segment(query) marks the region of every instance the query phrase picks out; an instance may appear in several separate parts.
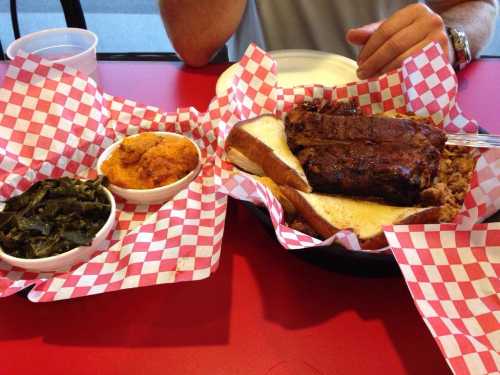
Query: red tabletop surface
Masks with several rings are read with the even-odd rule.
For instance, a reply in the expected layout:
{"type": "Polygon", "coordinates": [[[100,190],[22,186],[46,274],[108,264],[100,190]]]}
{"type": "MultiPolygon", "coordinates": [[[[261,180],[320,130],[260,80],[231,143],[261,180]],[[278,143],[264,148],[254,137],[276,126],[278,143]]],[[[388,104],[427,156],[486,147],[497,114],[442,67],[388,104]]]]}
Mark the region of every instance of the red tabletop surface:
{"type": "MultiPolygon", "coordinates": [[[[286,252],[250,210],[231,199],[227,216],[220,268],[208,280],[128,290],[60,302],[35,304],[19,294],[0,300],[0,374],[44,373],[49,374],[242,374],[256,375],[361,374],[449,374],[450,370],[415,307],[402,277],[394,270],[383,273],[368,265],[360,265],[310,250],[306,253],[286,252]]],[[[214,94],[216,79],[226,66],[218,65],[197,70],[184,68],[181,63],[147,62],[101,62],[99,68],[103,87],[110,94],[119,95],[168,110],[191,105],[203,111],[214,94]]],[[[500,60],[483,60],[474,63],[460,74],[459,102],[467,113],[479,120],[480,125],[491,132],[500,133],[500,124],[495,115],[498,110],[497,91],[500,86],[500,60]]],[[[0,65],[0,77],[4,76],[5,66],[0,65]]]]}

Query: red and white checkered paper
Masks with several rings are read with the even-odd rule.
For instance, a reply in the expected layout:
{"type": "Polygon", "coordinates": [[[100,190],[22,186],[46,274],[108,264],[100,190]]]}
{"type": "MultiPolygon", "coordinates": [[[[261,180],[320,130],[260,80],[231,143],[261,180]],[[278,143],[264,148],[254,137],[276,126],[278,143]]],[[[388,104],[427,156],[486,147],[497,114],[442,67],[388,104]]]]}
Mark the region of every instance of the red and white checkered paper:
{"type": "MultiPolygon", "coordinates": [[[[399,112],[414,112],[418,115],[431,117],[435,124],[450,132],[464,131],[469,132],[476,132],[478,128],[476,123],[464,116],[455,101],[458,87],[456,76],[453,69],[448,63],[438,44],[430,44],[417,54],[405,60],[401,68],[373,79],[365,80],[337,87],[328,87],[317,85],[282,88],[277,86],[276,76],[277,66],[271,56],[255,45],[251,45],[240,62],[232,83],[226,93],[229,103],[229,110],[222,116],[223,122],[220,127],[220,142],[223,143],[232,127],[238,122],[265,113],[272,113],[283,118],[292,108],[305,101],[318,100],[323,103],[350,98],[356,98],[365,113],[379,113],[392,110],[399,112]]],[[[221,182],[227,193],[235,198],[248,201],[264,206],[268,209],[278,239],[285,248],[291,249],[329,245],[335,241],[350,250],[361,251],[357,237],[351,231],[342,231],[325,241],[321,241],[292,229],[284,225],[282,207],[267,188],[246,174],[234,168],[230,173],[224,173],[221,182]]],[[[464,207],[456,220],[471,225],[483,219],[500,208],[500,189],[498,185],[499,166],[498,161],[498,150],[485,150],[478,152],[479,156],[470,190],[465,200],[464,207]]],[[[389,252],[387,248],[369,252],[389,252]]]]}
{"type": "Polygon", "coordinates": [[[158,108],[142,106],[134,102],[103,93],[91,79],[73,69],[57,64],[53,65],[33,55],[20,54],[9,66],[0,94],[0,201],[26,190],[36,180],[65,176],[94,177],[96,159],[105,148],[125,136],[148,130],[174,131],[188,136],[197,142],[202,151],[203,166],[199,176],[183,191],[165,205],[144,205],[130,204],[117,197],[117,223],[107,240],[89,261],[62,273],[34,273],[14,268],[0,261],[0,296],[7,296],[34,284],[27,297],[33,301],[49,301],[71,298],[121,289],[207,278],[218,265],[226,208],[227,197],[218,191],[215,176],[221,173],[213,161],[218,145],[218,120],[225,107],[223,100],[212,100],[207,113],[200,113],[192,108],[184,108],[171,113],[162,113],[158,108]]]}
{"type": "Polygon", "coordinates": [[[470,228],[464,229],[456,224],[443,224],[400,226],[385,227],[385,234],[403,274],[411,294],[420,313],[452,370],[456,374],[500,374],[500,223],[475,224],[470,228]]]}

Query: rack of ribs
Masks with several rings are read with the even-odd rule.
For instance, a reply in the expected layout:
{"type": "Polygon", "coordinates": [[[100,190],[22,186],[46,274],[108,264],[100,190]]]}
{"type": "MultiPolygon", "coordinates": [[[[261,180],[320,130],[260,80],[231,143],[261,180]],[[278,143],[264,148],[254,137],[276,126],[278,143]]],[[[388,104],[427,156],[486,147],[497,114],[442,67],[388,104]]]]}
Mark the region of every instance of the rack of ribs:
{"type": "Polygon", "coordinates": [[[285,130],[289,147],[300,161],[313,189],[318,192],[382,198],[388,203],[401,204],[416,204],[419,200],[421,191],[431,186],[438,169],[440,156],[446,141],[445,133],[425,120],[406,117],[365,116],[352,102],[337,104],[322,107],[309,103],[292,110],[285,119],[285,130]]]}

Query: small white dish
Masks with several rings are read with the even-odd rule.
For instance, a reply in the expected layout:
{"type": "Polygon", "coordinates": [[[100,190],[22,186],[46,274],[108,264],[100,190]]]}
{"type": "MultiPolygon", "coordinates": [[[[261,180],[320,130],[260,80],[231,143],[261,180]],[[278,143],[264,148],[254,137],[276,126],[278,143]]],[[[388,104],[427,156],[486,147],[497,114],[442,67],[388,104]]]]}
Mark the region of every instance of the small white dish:
{"type": "Polygon", "coordinates": [[[109,217],[102,227],[97,233],[90,246],[79,246],[64,253],[44,258],[30,259],[21,258],[12,256],[6,253],[0,248],[0,259],[9,264],[29,271],[38,272],[48,272],[67,271],[73,265],[82,262],[87,261],[93,253],[97,250],[101,243],[105,240],[115,224],[116,208],[115,199],[109,190],[104,187],[102,187],[111,205],[111,209],[109,217]]]}
{"type": "MultiPolygon", "coordinates": [[[[111,191],[128,201],[133,203],[154,204],[164,203],[171,199],[180,191],[186,188],[189,184],[198,174],[201,168],[201,153],[200,149],[196,143],[186,136],[171,132],[166,132],[156,131],[151,133],[163,136],[170,136],[187,139],[195,146],[198,156],[198,163],[195,169],[182,178],[170,184],[155,188],[149,189],[130,189],[121,187],[110,183],[108,186],[111,191]]],[[[102,170],[102,166],[105,160],[109,158],[114,150],[118,148],[122,141],[121,140],[114,143],[103,151],[99,157],[97,163],[97,171],[99,175],[105,175],[102,170]]],[[[136,137],[144,133],[139,133],[126,138],[136,137]]]]}
{"type": "MultiPolygon", "coordinates": [[[[269,52],[277,63],[277,78],[278,86],[288,88],[304,85],[319,84],[326,86],[342,86],[348,83],[358,81],[356,71],[358,67],[356,61],[340,55],[319,51],[311,50],[291,49],[289,50],[279,50],[269,52]]],[[[232,83],[233,76],[240,70],[240,64],[234,64],[225,71],[220,76],[216,84],[216,95],[223,96],[232,83]]]]}

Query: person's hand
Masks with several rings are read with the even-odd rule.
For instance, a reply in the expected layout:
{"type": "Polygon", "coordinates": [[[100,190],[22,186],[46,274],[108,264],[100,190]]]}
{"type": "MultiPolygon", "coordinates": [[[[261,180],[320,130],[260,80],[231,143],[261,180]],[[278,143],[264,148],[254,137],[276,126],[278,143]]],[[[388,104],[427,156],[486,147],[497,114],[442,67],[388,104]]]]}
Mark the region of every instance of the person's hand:
{"type": "Polygon", "coordinates": [[[345,37],[350,43],[363,46],[358,57],[358,77],[362,79],[378,75],[399,67],[404,59],[433,41],[439,43],[452,64],[453,57],[451,45],[445,29],[443,19],[424,4],[413,4],[399,10],[386,20],[349,30],[345,37]]]}

